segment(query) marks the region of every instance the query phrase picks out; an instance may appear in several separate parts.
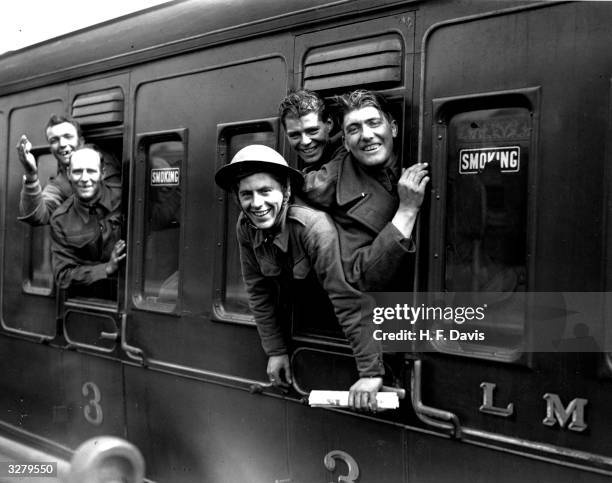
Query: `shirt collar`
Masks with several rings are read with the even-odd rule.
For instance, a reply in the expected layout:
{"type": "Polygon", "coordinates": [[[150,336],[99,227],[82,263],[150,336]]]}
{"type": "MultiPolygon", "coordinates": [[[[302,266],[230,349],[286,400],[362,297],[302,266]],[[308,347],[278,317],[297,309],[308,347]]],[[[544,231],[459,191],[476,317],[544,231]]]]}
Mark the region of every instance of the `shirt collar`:
{"type": "Polygon", "coordinates": [[[368,194],[377,193],[385,198],[389,197],[396,198],[396,186],[399,176],[387,176],[399,171],[399,163],[397,159],[388,167],[382,169],[370,170],[365,168],[347,151],[340,163],[337,182],[336,197],[337,201],[340,206],[351,203],[358,199],[366,198],[368,194]],[[381,182],[379,176],[392,179],[392,185],[390,190],[384,188],[384,186],[381,182]],[[383,172],[386,170],[392,170],[387,173],[383,172]]]}
{"type": "Polygon", "coordinates": [[[84,223],[88,223],[91,211],[89,209],[100,206],[104,208],[107,213],[113,210],[112,197],[109,189],[104,182],[100,181],[100,190],[98,196],[93,201],[85,202],[81,201],[75,193],[75,202],[74,204],[75,210],[84,223]]]}
{"type": "Polygon", "coordinates": [[[371,169],[363,168],[366,172],[370,174],[373,178],[377,179],[381,184],[388,192],[392,192],[396,189],[397,183],[399,179],[399,164],[395,159],[391,165],[386,167],[375,169],[371,169]]]}
{"type": "Polygon", "coordinates": [[[286,222],[289,204],[287,203],[282,214],[282,219],[280,224],[274,231],[270,230],[261,230],[253,228],[246,214],[243,215],[246,223],[251,226],[254,232],[253,243],[254,249],[264,244],[268,245],[273,244],[277,246],[282,252],[286,253],[288,249],[289,235],[289,231],[286,222]]]}
{"type": "Polygon", "coordinates": [[[302,172],[307,173],[321,169],[321,167],[332,159],[333,159],[337,151],[341,148],[343,148],[342,135],[342,131],[340,131],[332,136],[331,136],[325,147],[321,157],[317,162],[310,165],[303,166],[302,172]]]}

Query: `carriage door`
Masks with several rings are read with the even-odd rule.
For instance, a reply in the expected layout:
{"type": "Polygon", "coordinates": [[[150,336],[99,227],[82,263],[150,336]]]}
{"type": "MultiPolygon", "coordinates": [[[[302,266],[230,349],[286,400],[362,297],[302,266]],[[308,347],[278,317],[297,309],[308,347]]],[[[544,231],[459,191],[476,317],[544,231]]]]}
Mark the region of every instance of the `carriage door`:
{"type": "Polygon", "coordinates": [[[22,186],[23,168],[18,159],[15,147],[22,134],[26,134],[32,145],[32,152],[37,159],[40,182],[45,184],[57,174],[57,162],[49,150],[44,128],[50,116],[64,111],[67,90],[65,84],[46,90],[38,90],[10,98],[15,108],[7,110],[7,165],[3,180],[4,205],[3,256],[2,329],[8,332],[28,336],[42,340],[51,340],[56,336],[55,309],[55,295],[50,253],[51,238],[49,226],[31,226],[18,220],[20,196],[22,186]]]}
{"type": "MultiPolygon", "coordinates": [[[[106,182],[121,185],[123,169],[126,109],[124,99],[128,86],[128,75],[116,75],[70,84],[71,115],[80,123],[86,143],[96,144],[103,154],[104,178],[106,182]]],[[[60,292],[58,299],[59,305],[59,315],[63,324],[63,330],[66,341],[77,347],[100,353],[111,353],[118,348],[120,314],[123,303],[121,299],[124,274],[124,269],[120,268],[116,277],[96,282],[92,285],[81,287],[72,287],[60,292]]],[[[124,195],[122,213],[127,212],[126,199],[124,195]]],[[[125,240],[125,223],[122,227],[122,236],[125,240]]]]}
{"type": "Polygon", "coordinates": [[[612,449],[602,444],[612,428],[608,413],[611,401],[609,370],[604,358],[605,321],[605,254],[601,224],[604,195],[606,133],[610,131],[608,108],[612,63],[605,53],[612,37],[605,27],[612,18],[611,10],[577,4],[533,7],[446,22],[430,29],[424,41],[421,160],[431,163],[432,177],[429,226],[424,228],[430,243],[418,248],[422,262],[419,279],[431,317],[422,323],[435,330],[420,338],[421,348],[413,369],[413,395],[415,410],[425,425],[461,440],[599,472],[612,471],[612,449]],[[444,301],[444,315],[428,306],[435,299],[444,301]]]}
{"type": "MultiPolygon", "coordinates": [[[[404,12],[399,14],[352,23],[337,27],[296,36],[295,68],[296,87],[315,91],[325,98],[359,89],[369,89],[381,92],[389,99],[391,108],[400,128],[396,142],[400,159],[409,159],[410,149],[409,135],[411,126],[410,107],[413,103],[412,94],[414,51],[414,12],[404,12]]],[[[310,385],[315,380],[320,382],[321,374],[328,374],[328,388],[345,388],[357,375],[353,358],[326,296],[316,283],[309,285],[305,282],[305,287],[293,291],[301,295],[293,303],[297,306],[294,310],[292,335],[299,349],[295,352],[293,365],[298,369],[297,381],[305,393],[315,388],[310,385]],[[336,369],[330,372],[328,364],[333,364],[336,369]],[[338,363],[342,366],[343,370],[337,370],[338,363]]],[[[334,119],[336,132],[341,130],[341,120],[334,119]]],[[[407,275],[407,287],[412,276],[407,275]]]]}
{"type": "MultiPolygon", "coordinates": [[[[313,90],[326,98],[357,89],[379,90],[389,98],[393,114],[401,129],[396,141],[400,158],[408,160],[410,151],[411,116],[414,58],[414,12],[402,12],[397,14],[357,21],[343,19],[332,28],[296,35],[294,63],[295,87],[313,90]]],[[[326,295],[315,282],[305,280],[294,291],[294,302],[292,337],[296,348],[292,356],[292,365],[297,388],[305,393],[313,389],[328,389],[345,390],[358,378],[353,355],[333,314],[333,310],[326,295]]],[[[301,465],[304,481],[321,480],[321,460],[330,449],[336,450],[359,466],[364,481],[398,481],[402,479],[401,431],[391,427],[375,428],[380,437],[396,443],[387,447],[388,454],[384,461],[372,462],[370,455],[373,448],[359,434],[368,430],[366,425],[351,425],[340,419],[317,419],[317,430],[309,434],[326,435],[322,438],[306,438],[304,428],[296,421],[305,420],[298,409],[291,407],[293,416],[290,430],[291,446],[296,448],[295,454],[311,455],[313,459],[304,458],[301,465]]],[[[401,364],[396,367],[387,366],[388,385],[402,368],[401,364]]],[[[411,274],[407,274],[407,286],[411,285],[411,274]]],[[[342,474],[336,469],[335,478],[342,474]]]]}

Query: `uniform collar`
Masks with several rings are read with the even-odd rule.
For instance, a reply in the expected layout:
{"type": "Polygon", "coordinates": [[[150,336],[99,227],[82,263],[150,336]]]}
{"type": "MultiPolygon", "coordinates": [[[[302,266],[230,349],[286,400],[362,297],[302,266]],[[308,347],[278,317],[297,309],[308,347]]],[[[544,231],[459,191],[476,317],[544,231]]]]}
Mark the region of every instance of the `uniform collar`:
{"type": "Polygon", "coordinates": [[[109,189],[104,182],[101,181],[100,190],[97,197],[93,201],[87,202],[81,201],[76,194],[74,194],[75,198],[74,206],[77,213],[84,223],[88,223],[90,218],[91,210],[101,206],[108,212],[112,211],[114,209],[112,195],[109,189]]]}
{"type": "Polygon", "coordinates": [[[288,248],[289,232],[286,225],[287,215],[290,204],[287,203],[281,215],[281,223],[275,229],[269,230],[262,230],[254,228],[246,214],[243,214],[244,219],[254,232],[253,245],[256,248],[263,244],[268,245],[272,244],[277,246],[281,251],[286,253],[288,248]]]}
{"type": "Polygon", "coordinates": [[[370,193],[385,193],[389,196],[394,197],[398,177],[396,173],[399,169],[399,163],[397,157],[392,166],[377,170],[368,170],[362,167],[349,151],[347,152],[340,164],[336,192],[338,205],[344,205],[350,203],[357,199],[365,198],[370,193]],[[383,186],[379,180],[380,176],[386,176],[392,180],[392,190],[390,191],[383,186]]]}
{"type": "Polygon", "coordinates": [[[305,174],[306,173],[319,170],[321,167],[335,157],[337,152],[342,148],[344,148],[342,140],[342,132],[340,131],[331,137],[325,147],[322,155],[319,161],[310,165],[305,166],[302,170],[305,174]]]}
{"type": "Polygon", "coordinates": [[[370,174],[374,178],[389,192],[394,192],[396,188],[399,178],[399,164],[395,160],[392,165],[381,169],[372,169],[362,168],[365,172],[370,174]]]}

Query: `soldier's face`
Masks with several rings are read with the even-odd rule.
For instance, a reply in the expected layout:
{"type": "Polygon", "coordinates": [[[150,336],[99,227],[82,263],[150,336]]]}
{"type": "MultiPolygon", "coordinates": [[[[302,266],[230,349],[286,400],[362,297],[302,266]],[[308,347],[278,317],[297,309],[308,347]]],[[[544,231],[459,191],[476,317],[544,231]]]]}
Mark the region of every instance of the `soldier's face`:
{"type": "Polygon", "coordinates": [[[238,186],[238,199],[243,211],[248,217],[252,224],[259,229],[268,229],[273,227],[282,209],[284,197],[283,189],[280,183],[272,176],[266,173],[257,173],[241,179],[238,186]]]}
{"type": "Polygon", "coordinates": [[[359,163],[367,167],[383,167],[390,166],[393,162],[393,147],[394,139],[397,135],[397,126],[395,121],[390,121],[376,108],[371,105],[348,112],[344,117],[343,124],[345,148],[349,150],[359,163]]]}
{"type": "Polygon", "coordinates": [[[306,165],[312,164],[318,162],[322,157],[324,150],[330,139],[330,133],[332,126],[331,118],[326,121],[322,121],[316,112],[312,112],[298,118],[291,116],[287,116],[284,121],[286,136],[291,146],[295,150],[306,165]]]}
{"type": "Polygon", "coordinates": [[[72,184],[73,188],[79,199],[85,201],[89,201],[96,197],[100,189],[100,185],[102,176],[100,155],[95,151],[91,149],[82,149],[73,153],[71,157],[68,173],[69,178],[72,184]]]}
{"type": "Polygon", "coordinates": [[[75,150],[82,144],[82,140],[78,135],[76,127],[70,123],[65,122],[48,127],[46,132],[48,143],[49,143],[51,152],[62,165],[66,167],[70,164],[70,158],[75,150]]]}

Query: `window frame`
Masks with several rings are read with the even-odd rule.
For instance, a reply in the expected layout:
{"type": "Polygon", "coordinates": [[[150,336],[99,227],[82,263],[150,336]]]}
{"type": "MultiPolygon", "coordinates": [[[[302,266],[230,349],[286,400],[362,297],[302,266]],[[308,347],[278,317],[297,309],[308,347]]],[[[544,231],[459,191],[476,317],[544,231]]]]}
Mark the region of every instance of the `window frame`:
{"type": "MultiPolygon", "coordinates": [[[[228,271],[227,262],[229,242],[236,244],[234,225],[228,227],[229,219],[229,204],[233,202],[230,194],[216,186],[217,214],[217,239],[215,245],[217,252],[215,259],[213,286],[214,293],[212,299],[213,304],[211,321],[250,326],[255,326],[255,318],[249,313],[245,314],[228,309],[225,301],[226,297],[227,275],[228,271]]],[[[230,145],[232,136],[248,133],[270,132],[276,144],[270,147],[279,151],[279,143],[280,121],[279,116],[259,119],[228,123],[221,123],[217,125],[217,149],[216,170],[229,163],[230,145]]]]}
{"type": "Polygon", "coordinates": [[[139,310],[170,315],[180,316],[183,304],[182,295],[183,277],[179,274],[184,274],[182,250],[185,238],[185,219],[186,179],[188,175],[188,128],[178,128],[169,130],[138,133],[135,138],[136,154],[135,154],[133,207],[132,211],[134,225],[131,230],[133,242],[132,251],[133,261],[131,265],[133,276],[131,283],[131,296],[133,307],[139,310]],[[144,282],[145,264],[144,260],[145,248],[145,199],[147,187],[147,164],[148,148],[153,144],[167,141],[180,141],[183,147],[183,155],[179,185],[181,192],[180,200],[181,204],[178,256],[178,267],[179,277],[177,289],[177,298],[175,303],[157,303],[146,299],[144,292],[144,282]]]}
{"type": "Polygon", "coordinates": [[[526,206],[526,293],[526,303],[523,327],[523,346],[516,348],[500,348],[494,355],[487,351],[462,351],[449,349],[436,342],[431,343],[435,351],[464,357],[510,363],[529,364],[531,359],[529,349],[531,313],[529,308],[534,305],[530,291],[535,285],[535,232],[537,209],[536,203],[537,193],[538,145],[540,114],[540,87],[529,87],[515,90],[481,93],[463,96],[432,99],[431,160],[433,174],[429,234],[430,245],[428,255],[429,267],[426,284],[428,292],[439,292],[444,291],[446,242],[447,166],[449,143],[449,125],[453,116],[462,112],[510,107],[522,107],[528,109],[532,118],[531,125],[532,133],[529,146],[530,159],[527,167],[526,206]]]}
{"type": "MultiPolygon", "coordinates": [[[[46,230],[50,241],[51,235],[50,225],[35,226],[24,225],[24,234],[23,236],[24,244],[27,248],[23,261],[22,270],[22,288],[23,292],[29,295],[33,295],[53,298],[56,292],[53,272],[51,269],[51,287],[49,288],[36,286],[30,278],[30,274],[32,271],[32,247],[33,235],[35,230],[41,231],[46,230]]],[[[51,156],[53,162],[57,163],[54,156],[51,153],[49,146],[36,146],[32,147],[31,151],[39,163],[40,156],[51,156]]],[[[46,183],[41,183],[41,188],[45,186],[48,182],[46,183]]],[[[51,256],[49,249],[49,258],[51,256]]]]}

